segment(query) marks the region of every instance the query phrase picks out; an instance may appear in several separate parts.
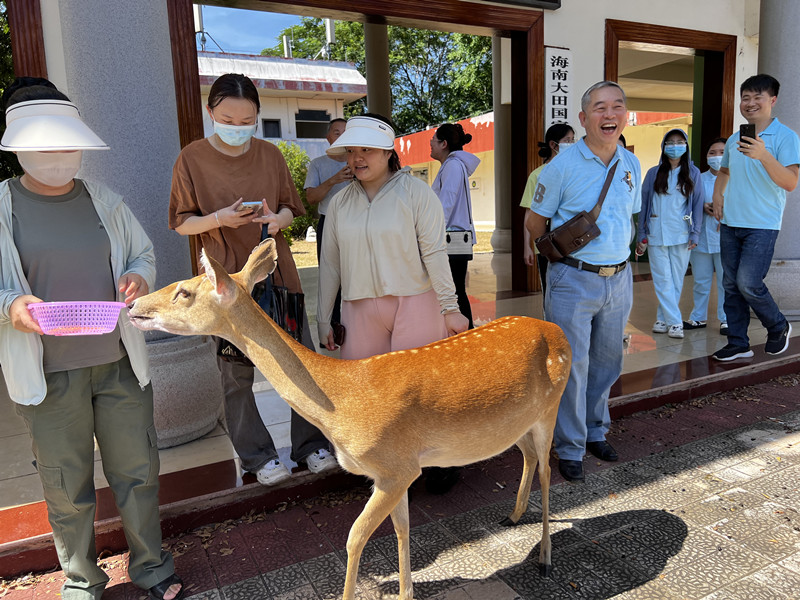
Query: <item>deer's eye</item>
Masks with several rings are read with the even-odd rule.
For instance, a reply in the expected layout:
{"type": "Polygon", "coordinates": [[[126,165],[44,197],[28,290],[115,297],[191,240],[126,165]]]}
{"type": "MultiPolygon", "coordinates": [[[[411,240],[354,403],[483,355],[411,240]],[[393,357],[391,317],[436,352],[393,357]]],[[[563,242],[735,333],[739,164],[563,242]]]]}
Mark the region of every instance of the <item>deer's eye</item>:
{"type": "Polygon", "coordinates": [[[177,288],[172,300],[173,303],[180,299],[190,298],[191,294],[190,292],[184,288],[177,288]]]}

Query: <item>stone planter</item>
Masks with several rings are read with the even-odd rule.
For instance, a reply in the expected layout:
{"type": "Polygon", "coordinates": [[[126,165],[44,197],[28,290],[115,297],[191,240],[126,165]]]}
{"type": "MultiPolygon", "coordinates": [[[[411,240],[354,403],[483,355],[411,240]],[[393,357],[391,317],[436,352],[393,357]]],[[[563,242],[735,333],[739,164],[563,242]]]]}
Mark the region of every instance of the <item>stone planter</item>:
{"type": "Polygon", "coordinates": [[[171,447],[195,440],[213,429],[221,418],[223,393],[215,355],[216,346],[211,336],[177,336],[148,342],[154,398],[154,417],[159,440],[158,445],[160,449],[171,447]]]}

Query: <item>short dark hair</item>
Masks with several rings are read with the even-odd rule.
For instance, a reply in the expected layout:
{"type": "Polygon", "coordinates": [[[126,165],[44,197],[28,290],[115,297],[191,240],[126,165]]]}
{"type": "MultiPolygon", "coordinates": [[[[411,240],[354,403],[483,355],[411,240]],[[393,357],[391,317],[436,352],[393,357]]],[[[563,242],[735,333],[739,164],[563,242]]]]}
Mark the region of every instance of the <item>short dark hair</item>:
{"type": "Polygon", "coordinates": [[[623,134],[620,134],[619,139],[619,140],[622,144],[623,148],[627,149],[627,145],[626,140],[623,134]]]}
{"type": "Polygon", "coordinates": [[[549,142],[554,141],[556,144],[570,133],[575,134],[574,129],[569,125],[565,123],[558,123],[553,125],[552,125],[547,129],[544,142],[539,142],[539,146],[538,155],[544,159],[548,159],[552,158],[553,154],[552,148],[550,147],[549,142]]]}
{"type": "Polygon", "coordinates": [[[5,127],[5,110],[12,105],[23,102],[37,100],[56,100],[69,101],[68,97],[57,89],[53,83],[44,78],[23,76],[15,78],[14,81],[5,88],[0,99],[0,122],[2,127],[5,127]]]}
{"type": "Polygon", "coordinates": [[[455,123],[445,123],[438,128],[435,133],[435,137],[440,141],[446,142],[448,152],[450,152],[462,150],[463,146],[470,143],[473,139],[471,134],[464,132],[462,125],[455,123]]]}
{"type": "Polygon", "coordinates": [[[13,82],[4,89],[0,102],[3,110],[14,104],[35,100],[56,100],[69,101],[68,97],[57,89],[53,83],[44,78],[24,76],[15,78],[13,82]]]}
{"type": "MultiPolygon", "coordinates": [[[[398,171],[402,168],[399,157],[395,149],[392,149],[388,162],[389,170],[393,173],[398,171]]],[[[380,114],[376,113],[367,113],[362,116],[370,117],[379,120],[390,126],[396,132],[396,128],[391,119],[380,114]]]]}
{"type": "Polygon", "coordinates": [[[207,104],[212,109],[219,105],[221,101],[227,98],[242,98],[251,101],[256,107],[257,111],[260,111],[260,101],[257,89],[251,80],[243,74],[234,74],[231,73],[222,75],[215,80],[210,89],[207,104]]]}
{"type": "Polygon", "coordinates": [[[777,97],[780,89],[780,84],[777,79],[767,74],[757,74],[746,79],[740,86],[740,95],[746,91],[759,92],[767,92],[769,95],[777,97]]]}
{"type": "Polygon", "coordinates": [[[708,145],[709,150],[711,148],[710,147],[717,143],[727,144],[726,143],[728,138],[724,137],[718,137],[710,142],[708,145]]]}
{"type": "Polygon", "coordinates": [[[340,122],[346,124],[347,120],[343,118],[333,118],[329,123],[328,131],[330,131],[330,130],[335,123],[340,122]]]}

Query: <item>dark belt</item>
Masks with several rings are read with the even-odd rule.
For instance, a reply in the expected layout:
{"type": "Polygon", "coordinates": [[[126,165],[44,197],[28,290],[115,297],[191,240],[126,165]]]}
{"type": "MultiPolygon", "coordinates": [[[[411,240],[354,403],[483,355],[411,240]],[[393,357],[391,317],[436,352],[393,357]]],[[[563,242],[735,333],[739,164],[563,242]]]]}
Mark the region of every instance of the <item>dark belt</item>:
{"type": "Polygon", "coordinates": [[[565,257],[558,261],[570,266],[582,270],[597,273],[598,275],[606,277],[614,275],[624,270],[627,266],[627,261],[614,265],[597,265],[591,264],[569,257],[565,257]]]}

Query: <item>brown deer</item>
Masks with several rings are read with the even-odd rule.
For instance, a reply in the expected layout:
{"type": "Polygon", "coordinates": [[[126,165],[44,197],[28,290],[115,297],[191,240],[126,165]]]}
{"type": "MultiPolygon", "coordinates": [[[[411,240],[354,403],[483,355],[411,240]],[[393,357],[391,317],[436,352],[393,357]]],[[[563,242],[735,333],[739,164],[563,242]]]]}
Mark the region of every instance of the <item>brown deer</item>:
{"type": "Polygon", "coordinates": [[[542,491],[543,530],[539,562],[542,573],[549,574],[551,559],[548,498],[550,477],[549,454],[559,402],[569,374],[572,353],[563,332],[554,324],[524,317],[504,317],[471,331],[419,348],[356,360],[341,360],[318,354],[294,341],[263,312],[249,295],[253,285],[273,271],[277,256],[272,239],[257,246],[240,274],[228,275],[219,263],[204,254],[201,259],[205,274],[173,284],[136,300],[129,308],[130,319],[141,330],[155,329],[182,335],[208,334],[223,337],[244,351],[280,394],[299,414],[319,428],[334,445],[339,464],[348,471],[374,480],[373,494],[350,530],[347,542],[348,560],[343,600],[353,600],[360,557],[367,540],[387,515],[391,515],[398,541],[400,599],[412,600],[407,489],[421,473],[421,467],[463,465],[487,459],[516,444],[524,455],[524,468],[514,510],[502,523],[515,524],[525,512],[537,460],[542,491]]]}

